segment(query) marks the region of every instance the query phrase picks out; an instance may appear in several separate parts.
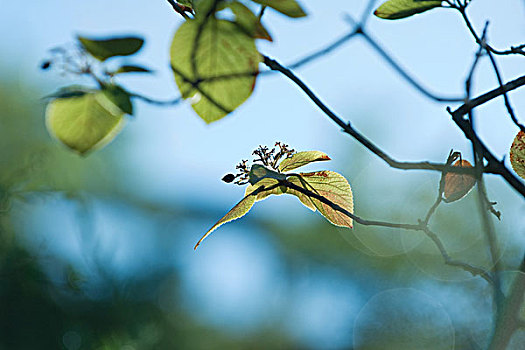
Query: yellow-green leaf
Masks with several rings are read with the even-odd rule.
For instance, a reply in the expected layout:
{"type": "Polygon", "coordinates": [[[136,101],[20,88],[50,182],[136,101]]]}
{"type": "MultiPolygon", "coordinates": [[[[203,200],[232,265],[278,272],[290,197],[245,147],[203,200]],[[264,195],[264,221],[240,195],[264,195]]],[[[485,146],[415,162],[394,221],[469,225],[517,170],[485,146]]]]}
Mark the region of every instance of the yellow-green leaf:
{"type": "Polygon", "coordinates": [[[115,71],[110,73],[113,75],[124,73],[152,73],[151,69],[140,66],[134,65],[122,65],[115,71]]]}
{"type": "MultiPolygon", "coordinates": [[[[456,201],[466,196],[474,186],[476,182],[474,177],[466,174],[452,173],[450,172],[445,175],[444,196],[444,201],[448,203],[456,201]]],[[[466,160],[458,160],[452,166],[457,167],[472,168],[471,163],[466,160]]]]}
{"type": "Polygon", "coordinates": [[[124,89],[120,86],[115,84],[108,84],[103,87],[102,91],[107,98],[112,102],[123,112],[132,116],[133,112],[133,106],[131,100],[131,95],[124,89]]]}
{"type": "Polygon", "coordinates": [[[127,56],[135,53],[143,47],[144,39],[137,37],[119,37],[103,39],[96,39],[79,36],[77,38],[84,49],[94,57],[102,61],[114,56],[127,56]]]}
{"type": "Polygon", "coordinates": [[[305,17],[307,15],[298,3],[294,0],[251,0],[262,5],[270,7],[279,12],[287,16],[295,18],[301,17],[305,17]]]}
{"type": "Polygon", "coordinates": [[[174,36],[171,48],[171,63],[176,82],[183,97],[187,99],[191,99],[192,107],[207,124],[220,119],[241,105],[252,94],[261,57],[256,48],[254,39],[241,30],[235,23],[211,17],[204,21],[188,20],[180,26],[174,36]]]}
{"type": "Polygon", "coordinates": [[[237,219],[247,214],[254,204],[256,200],[256,194],[251,194],[246,196],[238,203],[222,218],[208,230],[204,236],[198,241],[194,248],[195,250],[199,246],[202,241],[206,238],[215,230],[222,225],[229,222],[237,219]]]}
{"type": "Polygon", "coordinates": [[[381,18],[386,19],[399,19],[408,17],[437,7],[441,7],[442,1],[414,0],[388,0],[382,4],[375,10],[374,15],[381,18]]]}
{"type": "Polygon", "coordinates": [[[234,1],[226,5],[231,9],[231,10],[235,16],[235,22],[243,28],[248,34],[254,38],[265,39],[269,41],[273,41],[269,33],[261,23],[258,17],[247,7],[238,1],[234,1]]]}
{"type": "MultiPolygon", "coordinates": [[[[344,177],[336,172],[328,171],[317,171],[319,172],[300,173],[302,180],[290,176],[289,181],[293,182],[309,191],[321,196],[349,212],[353,214],[353,197],[350,185],[344,177]]],[[[353,228],[353,220],[343,213],[334,209],[318,200],[313,197],[309,197],[301,193],[299,198],[304,205],[311,208],[312,204],[328,221],[337,226],[353,228]]]]}
{"type": "Polygon", "coordinates": [[[283,172],[290,171],[316,161],[324,161],[331,160],[329,156],[322,152],[318,151],[304,151],[293,154],[291,157],[283,159],[278,167],[279,171],[283,172]]]}
{"type": "Polygon", "coordinates": [[[71,149],[81,154],[85,153],[96,148],[100,148],[111,141],[118,133],[121,129],[124,123],[123,112],[101,92],[87,93],[80,96],[64,98],[58,98],[50,102],[46,110],[46,124],[50,133],[71,149]]]}
{"type": "Polygon", "coordinates": [[[510,151],[510,160],[512,167],[517,174],[521,177],[525,179],[525,134],[523,131],[519,131],[514,140],[511,146],[510,151]]]}

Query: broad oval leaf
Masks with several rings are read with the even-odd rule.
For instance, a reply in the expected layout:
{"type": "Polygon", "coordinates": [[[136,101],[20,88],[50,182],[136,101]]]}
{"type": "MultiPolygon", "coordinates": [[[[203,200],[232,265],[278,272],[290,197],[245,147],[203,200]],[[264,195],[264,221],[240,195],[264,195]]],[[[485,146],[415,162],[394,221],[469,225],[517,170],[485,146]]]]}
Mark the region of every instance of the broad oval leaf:
{"type": "Polygon", "coordinates": [[[305,17],[307,15],[298,3],[294,0],[252,0],[252,1],[260,4],[266,6],[270,7],[279,12],[287,16],[295,18],[301,17],[305,17]]]}
{"type": "MultiPolygon", "coordinates": [[[[475,184],[476,180],[473,176],[465,174],[453,173],[448,172],[445,176],[444,195],[444,201],[448,203],[456,201],[464,197],[468,194],[475,184]]],[[[471,163],[466,160],[459,159],[452,165],[456,167],[472,168],[471,163]]]]}
{"type": "MultiPolygon", "coordinates": [[[[327,199],[353,215],[353,196],[351,188],[346,179],[341,175],[335,172],[329,171],[316,171],[318,172],[300,173],[300,178],[290,177],[289,181],[327,199]]],[[[342,212],[335,209],[313,197],[300,193],[299,198],[304,205],[310,208],[315,207],[328,221],[337,226],[353,228],[353,220],[342,212]]]]}
{"type": "Polygon", "coordinates": [[[171,64],[179,90],[184,98],[191,98],[192,106],[198,115],[207,123],[218,120],[234,110],[250,96],[254,87],[259,64],[261,57],[256,48],[254,39],[242,31],[235,23],[211,17],[204,21],[189,20],[181,25],[174,36],[171,48],[171,64]]]}
{"type": "Polygon", "coordinates": [[[283,159],[278,167],[279,171],[284,172],[290,171],[316,161],[323,161],[332,160],[329,156],[322,152],[318,151],[304,151],[293,154],[291,157],[283,159]]]}
{"type": "Polygon", "coordinates": [[[374,15],[381,18],[386,19],[399,19],[408,17],[437,7],[441,7],[442,1],[414,0],[388,0],[382,4],[375,10],[374,15]]]}
{"type": "Polygon", "coordinates": [[[131,55],[140,50],[143,45],[144,41],[142,38],[130,36],[126,37],[118,37],[103,39],[99,39],[87,38],[79,35],[77,38],[84,49],[94,57],[101,61],[103,61],[111,57],[118,56],[126,56],[131,55]]]}
{"type": "Polygon", "coordinates": [[[510,161],[513,169],[520,177],[525,179],[525,134],[523,131],[519,131],[514,140],[511,146],[510,151],[510,161]]]}
{"type": "Polygon", "coordinates": [[[195,249],[200,245],[202,241],[206,238],[214,231],[219,227],[224,224],[242,217],[243,216],[248,213],[253,206],[256,200],[256,194],[251,195],[247,195],[238,203],[222,218],[209,229],[206,233],[197,243],[194,248],[195,249]]]}
{"type": "Polygon", "coordinates": [[[49,103],[46,110],[46,125],[50,133],[71,149],[81,154],[84,154],[93,149],[102,147],[113,139],[122,128],[124,123],[123,112],[101,92],[87,93],[81,96],[65,98],[57,98],[49,103]]]}

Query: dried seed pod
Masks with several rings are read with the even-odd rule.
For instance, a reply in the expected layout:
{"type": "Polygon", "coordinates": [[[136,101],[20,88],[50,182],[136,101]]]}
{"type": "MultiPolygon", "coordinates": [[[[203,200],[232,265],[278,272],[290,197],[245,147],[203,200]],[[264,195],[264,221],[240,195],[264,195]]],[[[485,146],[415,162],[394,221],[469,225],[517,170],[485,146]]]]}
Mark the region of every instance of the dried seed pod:
{"type": "MultiPolygon", "coordinates": [[[[444,196],[444,201],[448,203],[456,201],[466,196],[476,183],[476,179],[472,176],[467,174],[452,173],[448,173],[445,175],[444,196]]],[[[472,168],[471,163],[466,160],[459,159],[452,165],[455,167],[472,168]]]]}

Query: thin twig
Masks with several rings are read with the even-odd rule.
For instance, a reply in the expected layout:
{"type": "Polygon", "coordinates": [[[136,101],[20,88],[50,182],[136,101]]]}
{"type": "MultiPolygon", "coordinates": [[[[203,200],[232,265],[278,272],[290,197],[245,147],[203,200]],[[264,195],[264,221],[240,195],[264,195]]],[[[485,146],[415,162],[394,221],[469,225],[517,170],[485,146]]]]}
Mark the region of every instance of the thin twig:
{"type": "MultiPolygon", "coordinates": [[[[510,117],[514,124],[519,127],[521,131],[525,132],[525,128],[518,120],[515,114],[511,105],[510,100],[506,92],[502,95],[504,100],[505,106],[510,117]]],[[[504,83],[496,60],[492,52],[488,49],[486,45],[484,47],[487,53],[491,63],[499,85],[501,87],[504,83]]]]}
{"type": "Polygon", "coordinates": [[[175,105],[183,101],[183,100],[182,96],[168,100],[159,100],[147,97],[137,93],[130,93],[130,96],[138,99],[150,104],[161,106],[164,106],[175,105]]]}
{"type": "Polygon", "coordinates": [[[459,5],[451,4],[451,7],[459,11],[468,29],[478,45],[482,45],[486,48],[488,52],[498,55],[507,55],[514,54],[525,55],[525,51],[522,49],[525,47],[525,43],[517,46],[512,46],[507,50],[498,50],[483,42],[483,40],[479,37],[474,28],[467,15],[466,10],[468,4],[463,4],[459,3],[459,5]]]}
{"type": "Polygon", "coordinates": [[[189,17],[185,12],[184,10],[178,3],[173,0],[167,0],[169,4],[173,7],[174,10],[186,19],[189,19],[189,17]]]}
{"type": "Polygon", "coordinates": [[[464,102],[463,98],[459,97],[440,96],[431,92],[407,73],[406,69],[396,62],[388,52],[374,39],[357,23],[355,21],[351,16],[347,15],[346,18],[351,24],[356,26],[356,30],[365,40],[383,59],[386,62],[403,78],[423,95],[437,102],[464,102]]]}
{"type": "MultiPolygon", "coordinates": [[[[489,215],[488,207],[485,205],[489,201],[486,192],[483,176],[483,154],[479,147],[479,143],[475,142],[471,139],[474,162],[474,167],[477,172],[478,207],[482,221],[482,228],[486,238],[489,248],[490,256],[492,263],[493,291],[493,298],[496,309],[496,314],[500,313],[503,296],[501,288],[501,280],[499,272],[501,269],[500,263],[499,246],[497,241],[493,224],[489,215]]],[[[474,73],[476,67],[479,62],[479,58],[482,52],[485,48],[481,43],[476,54],[471,68],[470,73],[465,82],[465,98],[467,102],[471,96],[471,90],[474,73]]],[[[468,111],[468,119],[471,129],[475,131],[475,123],[474,110],[468,111]]],[[[488,25],[487,21],[482,34],[481,42],[485,44],[488,25]]],[[[490,52],[486,52],[490,55],[490,52]]]]}

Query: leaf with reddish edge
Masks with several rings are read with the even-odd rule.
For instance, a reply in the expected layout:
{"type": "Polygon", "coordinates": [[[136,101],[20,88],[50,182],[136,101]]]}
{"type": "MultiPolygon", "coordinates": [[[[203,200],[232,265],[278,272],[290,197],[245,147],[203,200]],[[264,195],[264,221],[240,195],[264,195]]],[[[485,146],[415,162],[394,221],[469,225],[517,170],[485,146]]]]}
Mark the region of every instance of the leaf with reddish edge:
{"type": "Polygon", "coordinates": [[[282,160],[277,169],[282,172],[290,171],[306,165],[313,162],[322,161],[327,161],[332,159],[329,156],[322,152],[318,151],[306,151],[300,152],[294,154],[290,157],[282,160]]]}
{"type": "Polygon", "coordinates": [[[511,146],[510,151],[510,161],[513,169],[520,177],[525,179],[525,134],[523,131],[519,131],[514,140],[511,146]]]}
{"type": "MultiPolygon", "coordinates": [[[[335,172],[329,171],[316,171],[318,172],[302,173],[298,174],[301,179],[294,180],[290,177],[290,181],[301,183],[300,186],[325,198],[348,212],[353,214],[353,196],[351,188],[346,179],[341,175],[335,172]]],[[[328,205],[313,197],[300,193],[299,198],[304,205],[310,208],[312,204],[328,221],[337,226],[353,228],[353,220],[344,213],[335,209],[328,205]]]]}

